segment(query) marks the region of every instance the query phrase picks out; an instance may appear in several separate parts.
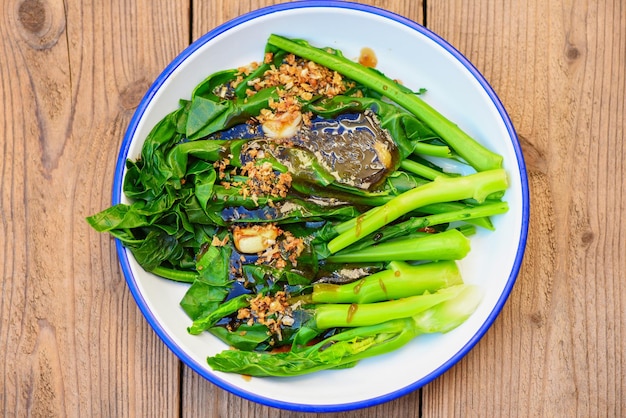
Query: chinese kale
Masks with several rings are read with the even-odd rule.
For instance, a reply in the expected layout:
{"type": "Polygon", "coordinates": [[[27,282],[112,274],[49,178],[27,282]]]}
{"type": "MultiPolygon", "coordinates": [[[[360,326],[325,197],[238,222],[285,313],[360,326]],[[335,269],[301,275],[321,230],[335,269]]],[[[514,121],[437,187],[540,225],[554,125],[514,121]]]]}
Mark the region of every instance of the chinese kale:
{"type": "Polygon", "coordinates": [[[146,137],[139,159],[127,161],[123,189],[130,202],[117,204],[86,219],[92,227],[121,241],[145,270],[167,279],[184,283],[188,290],[179,304],[192,321],[187,330],[193,335],[208,331],[233,348],[208,358],[209,365],[216,370],[259,376],[292,376],[326,369],[352,367],[361,359],[396,350],[421,334],[447,332],[464,322],[481,300],[480,290],[464,282],[456,262],[471,252],[471,236],[476,228],[494,230],[491,217],[507,213],[508,205],[502,199],[508,183],[501,156],[482,146],[415,93],[380,72],[345,58],[339,50],[313,47],[308,42],[270,35],[262,64],[245,71],[234,69],[213,73],[195,88],[189,100],[181,100],[179,108],[162,119],[146,137]],[[293,63],[312,70],[311,62],[341,77],[341,90],[333,93],[290,94],[290,83],[259,83],[268,73],[293,63]],[[312,122],[302,122],[296,133],[288,138],[271,138],[263,132],[263,122],[287,96],[297,116],[304,115],[312,122]],[[476,173],[466,175],[442,170],[431,156],[471,166],[476,173]],[[259,230],[260,251],[245,253],[238,246],[238,238],[259,230]]]}

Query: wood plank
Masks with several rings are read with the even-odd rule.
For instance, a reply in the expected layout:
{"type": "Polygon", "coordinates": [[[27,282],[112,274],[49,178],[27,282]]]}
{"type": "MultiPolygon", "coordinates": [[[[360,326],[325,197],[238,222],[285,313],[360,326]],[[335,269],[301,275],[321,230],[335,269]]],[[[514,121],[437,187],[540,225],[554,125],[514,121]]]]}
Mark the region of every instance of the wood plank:
{"type": "MultiPolygon", "coordinates": [[[[171,416],[270,417],[317,416],[267,408],[235,397],[204,380],[177,360],[151,330],[137,308],[120,273],[112,240],[89,229],[83,218],[108,206],[115,159],[124,131],[145,90],[166,64],[190,42],[215,26],[250,10],[283,1],[261,0],[104,2],[21,0],[0,11],[0,145],[4,153],[0,165],[0,411],[3,416],[171,416]]],[[[528,164],[532,197],[531,233],[522,273],[507,305],[488,334],[461,363],[420,391],[378,407],[327,416],[409,416],[486,416],[626,416],[625,388],[626,298],[624,243],[624,123],[626,87],[626,12],[620,0],[605,1],[499,2],[428,1],[428,25],[467,55],[490,81],[508,109],[519,134],[528,164]]],[[[363,0],[422,22],[422,2],[409,0],[363,0]]]]}
{"type": "Polygon", "coordinates": [[[626,12],[621,1],[485,2],[428,2],[427,19],[430,28],[445,38],[473,61],[499,94],[518,132],[528,164],[532,202],[530,234],[522,273],[505,309],[480,344],[459,364],[424,390],[424,416],[623,416],[626,412],[624,367],[626,335],[624,309],[626,305],[624,211],[626,205],[624,151],[624,101],[626,85],[626,12]]]}
{"type": "MultiPolygon", "coordinates": [[[[367,409],[336,414],[305,414],[271,408],[250,402],[226,392],[207,381],[185,366],[183,370],[182,401],[182,411],[184,416],[193,417],[236,417],[240,418],[265,417],[312,417],[316,416],[363,417],[419,417],[419,411],[420,393],[417,391],[401,399],[367,409]]],[[[257,0],[251,0],[229,1],[225,0],[208,2],[200,1],[193,1],[192,6],[193,23],[192,38],[196,39],[220,24],[260,7],[283,3],[285,1],[257,0]]],[[[389,10],[407,17],[418,22],[422,22],[422,1],[405,0],[390,2],[379,0],[371,0],[359,2],[379,7],[388,7],[389,10]]]]}
{"type": "MultiPolygon", "coordinates": [[[[218,25],[241,15],[259,8],[289,2],[284,0],[248,0],[230,1],[226,0],[206,2],[207,1],[192,0],[192,12],[193,16],[192,35],[194,40],[201,36],[218,25]]],[[[409,18],[417,22],[423,23],[422,17],[423,3],[421,0],[396,0],[392,2],[385,0],[364,0],[357,2],[364,4],[385,9],[409,18]]]]}
{"type": "Polygon", "coordinates": [[[189,42],[187,3],[180,1],[98,2],[60,2],[25,0],[3,9],[0,30],[0,141],[4,154],[0,162],[0,262],[2,273],[0,289],[0,415],[10,416],[177,416],[179,405],[179,364],[152,332],[136,306],[121,275],[112,240],[89,229],[84,217],[110,206],[110,191],[118,148],[132,113],[152,79],[189,42]]]}

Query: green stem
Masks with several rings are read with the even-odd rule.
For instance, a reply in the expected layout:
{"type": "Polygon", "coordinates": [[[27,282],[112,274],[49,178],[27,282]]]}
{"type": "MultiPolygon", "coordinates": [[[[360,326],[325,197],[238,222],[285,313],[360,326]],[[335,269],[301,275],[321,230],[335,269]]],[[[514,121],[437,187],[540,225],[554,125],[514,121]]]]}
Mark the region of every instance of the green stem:
{"type": "Polygon", "coordinates": [[[383,74],[352,61],[340,55],[331,53],[323,49],[317,48],[305,43],[300,43],[272,33],[267,43],[324,66],[366,86],[388,98],[406,109],[419,118],[435,132],[469,164],[478,171],[500,168],[502,164],[502,157],[484,147],[461,129],[415,94],[411,93],[383,74]]]}
{"type": "MultiPolygon", "coordinates": [[[[498,202],[469,207],[464,207],[462,209],[419,217],[413,217],[406,221],[384,227],[370,234],[347,248],[346,251],[357,251],[375,244],[379,244],[387,240],[404,235],[412,231],[417,231],[426,227],[461,221],[466,222],[508,212],[508,202],[498,202]]],[[[477,225],[493,230],[493,227],[490,222],[482,222],[477,225]]]]}
{"type": "Polygon", "coordinates": [[[435,157],[446,158],[452,158],[452,154],[449,147],[444,145],[435,145],[422,142],[417,142],[414,147],[413,153],[419,155],[426,155],[435,157]]]}
{"type": "Polygon", "coordinates": [[[410,317],[366,327],[356,327],[331,336],[312,346],[308,346],[302,351],[279,352],[275,354],[266,352],[231,350],[226,350],[206,359],[209,365],[213,370],[254,376],[296,376],[333,368],[349,367],[359,360],[391,352],[405,345],[415,337],[414,322],[410,317]]]}
{"type": "Polygon", "coordinates": [[[438,177],[431,182],[399,195],[384,205],[373,209],[358,217],[347,231],[343,232],[328,243],[328,249],[331,253],[335,253],[402,216],[422,206],[435,203],[462,200],[472,198],[479,202],[483,202],[485,198],[492,193],[506,189],[507,185],[507,178],[506,173],[502,168],[473,174],[461,177],[438,177]]]}
{"type": "Polygon", "coordinates": [[[442,288],[463,283],[458,267],[454,261],[445,261],[415,265],[400,261],[392,261],[387,269],[373,274],[355,282],[340,285],[324,283],[314,284],[311,297],[312,303],[355,303],[362,304],[402,298],[423,294],[425,292],[434,292],[442,288]]]}
{"type": "Polygon", "coordinates": [[[411,317],[442,302],[454,297],[463,289],[465,285],[456,285],[439,290],[435,293],[430,293],[374,303],[350,304],[321,304],[315,306],[315,317],[316,327],[320,329],[326,329],[338,327],[355,327],[375,325],[391,320],[411,317]]]}
{"type": "Polygon", "coordinates": [[[405,159],[401,162],[400,167],[407,171],[430,180],[433,180],[438,177],[451,177],[445,173],[431,168],[425,165],[419,163],[412,160],[405,159]]]}
{"type": "Polygon", "coordinates": [[[420,334],[430,333],[447,332],[463,323],[476,309],[481,300],[482,295],[476,286],[467,285],[454,297],[421,312],[412,317],[392,320],[375,325],[351,328],[327,338],[312,346],[308,346],[301,350],[293,349],[289,352],[277,353],[225,350],[207,359],[209,366],[215,370],[254,376],[296,376],[333,368],[348,367],[363,359],[391,352],[403,346],[420,334]]]}
{"type": "MultiPolygon", "coordinates": [[[[464,209],[478,207],[474,203],[454,202],[442,202],[424,206],[418,208],[418,212],[430,215],[437,215],[464,209]]],[[[491,231],[495,230],[493,225],[489,216],[503,213],[505,212],[498,212],[488,215],[486,214],[481,217],[468,217],[463,220],[468,223],[484,228],[491,231]]],[[[496,204],[503,204],[508,211],[508,203],[497,200],[496,204]]],[[[482,207],[486,207],[491,203],[484,203],[479,206],[482,207]]]]}
{"type": "Polygon", "coordinates": [[[173,269],[159,266],[151,270],[151,273],[164,278],[175,281],[180,282],[189,283],[193,283],[200,275],[196,272],[192,271],[188,271],[173,269]]]}
{"type": "Polygon", "coordinates": [[[465,257],[470,250],[469,239],[456,229],[452,229],[444,232],[411,238],[393,240],[374,245],[355,251],[346,251],[328,256],[327,261],[333,263],[362,263],[382,261],[428,261],[459,260],[465,257]]]}

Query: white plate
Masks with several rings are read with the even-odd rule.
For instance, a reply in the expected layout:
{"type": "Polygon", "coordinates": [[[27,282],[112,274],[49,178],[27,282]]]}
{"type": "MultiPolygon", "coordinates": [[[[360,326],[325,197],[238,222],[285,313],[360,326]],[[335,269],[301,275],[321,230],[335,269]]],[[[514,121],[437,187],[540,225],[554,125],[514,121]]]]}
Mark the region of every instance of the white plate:
{"type": "Polygon", "coordinates": [[[295,378],[245,378],[239,375],[214,372],[207,365],[206,358],[228,347],[211,335],[192,336],[185,331],[191,321],[178,305],[188,286],[156,277],[142,270],[127,250],[117,243],[120,262],[129,287],[146,319],[165,343],[182,361],[211,382],[237,395],[269,406],[300,411],[323,412],[347,410],[371,406],[400,397],[432,381],[461,359],[486,332],[504,305],[518,274],[526,242],[529,214],[527,179],[522,153],[512,124],[504,108],[489,84],[467,59],[441,38],[413,21],[377,8],[353,3],[330,1],[306,1],[271,6],[242,16],[212,30],[183,51],[163,72],[151,87],[137,109],[124,139],[117,164],[112,203],[129,203],[121,191],[125,160],[138,158],[145,137],[160,119],[177,108],[179,99],[189,98],[194,87],[211,73],[262,60],[266,40],[271,33],[305,39],[315,46],[330,46],[341,50],[347,58],[357,59],[363,46],[371,48],[378,58],[377,68],[391,78],[398,79],[411,89],[428,88],[424,99],[479,141],[504,157],[504,165],[510,178],[510,186],[504,198],[510,204],[510,212],[494,218],[496,232],[480,232],[472,238],[472,251],[460,264],[464,280],[481,286],[485,292],[484,299],[476,312],[461,326],[447,334],[418,337],[399,351],[362,361],[355,368],[321,372],[295,378]]]}

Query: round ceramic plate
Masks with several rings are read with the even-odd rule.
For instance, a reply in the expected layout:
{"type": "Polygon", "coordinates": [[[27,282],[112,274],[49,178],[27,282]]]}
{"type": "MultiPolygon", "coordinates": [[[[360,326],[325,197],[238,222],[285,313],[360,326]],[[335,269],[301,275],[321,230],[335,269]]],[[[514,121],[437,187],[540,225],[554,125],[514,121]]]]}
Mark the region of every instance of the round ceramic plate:
{"type": "Polygon", "coordinates": [[[447,334],[420,336],[398,351],[361,361],[355,368],[325,371],[299,377],[285,378],[245,378],[240,375],[214,372],[207,365],[206,358],[228,347],[207,332],[197,337],[186,333],[190,320],[178,305],[188,286],[153,276],[140,268],[130,253],[118,243],[119,259],[130,289],[146,319],[164,342],[184,363],[213,383],[237,395],[269,406],[301,411],[326,412],[368,407],[403,396],[435,379],[461,359],[486,332],[502,308],[513,286],[521,264],[527,235],[529,207],[525,167],[516,134],[504,108],[489,84],[468,60],[441,38],[413,21],[381,9],[353,3],[329,1],[304,1],[263,8],[230,21],[206,34],[181,53],[159,76],[141,102],[131,122],[121,148],[114,182],[113,203],[129,203],[122,191],[125,160],[139,157],[143,141],[153,126],[168,113],[176,109],[181,98],[189,98],[194,87],[208,75],[219,70],[234,68],[262,59],[266,41],[271,33],[308,40],[314,46],[339,48],[346,57],[357,60],[363,47],[372,48],[378,60],[377,69],[414,90],[427,88],[424,99],[479,141],[504,157],[504,166],[510,178],[510,186],[504,198],[510,205],[509,213],[494,217],[495,232],[481,231],[472,238],[472,251],[459,263],[465,282],[479,285],[484,291],[484,298],[477,310],[465,323],[447,334]]]}

